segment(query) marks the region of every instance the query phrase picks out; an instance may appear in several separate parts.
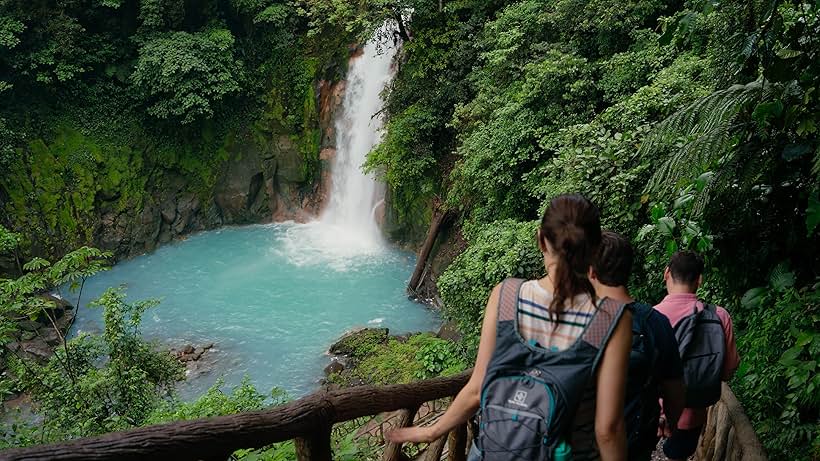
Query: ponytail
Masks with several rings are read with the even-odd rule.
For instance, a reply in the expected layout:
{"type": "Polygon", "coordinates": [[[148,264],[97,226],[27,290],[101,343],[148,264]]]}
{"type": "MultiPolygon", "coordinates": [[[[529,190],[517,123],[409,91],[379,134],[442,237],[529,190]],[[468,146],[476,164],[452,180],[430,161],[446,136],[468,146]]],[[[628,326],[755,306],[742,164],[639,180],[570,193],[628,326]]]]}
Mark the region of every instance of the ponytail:
{"type": "Polygon", "coordinates": [[[550,274],[554,293],[549,309],[551,316],[556,317],[564,311],[566,302],[581,294],[588,294],[591,299],[595,300],[595,291],[588,278],[588,272],[601,241],[600,211],[591,201],[578,194],[556,196],[550,203],[542,218],[540,227],[541,237],[549,242],[555,253],[557,262],[550,274]]]}

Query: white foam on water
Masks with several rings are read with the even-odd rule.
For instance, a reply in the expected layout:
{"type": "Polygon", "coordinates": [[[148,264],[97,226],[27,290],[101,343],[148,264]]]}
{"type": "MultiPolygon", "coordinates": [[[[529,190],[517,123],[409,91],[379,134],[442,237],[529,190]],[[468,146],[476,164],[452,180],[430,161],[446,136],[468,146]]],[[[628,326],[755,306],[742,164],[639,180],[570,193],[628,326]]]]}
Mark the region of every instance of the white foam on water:
{"type": "Polygon", "coordinates": [[[343,272],[354,270],[358,266],[384,257],[388,250],[387,246],[364,236],[349,232],[345,228],[319,221],[302,224],[290,223],[276,224],[283,231],[279,234],[277,243],[272,250],[285,259],[291,264],[298,267],[326,267],[338,272],[343,272]]]}

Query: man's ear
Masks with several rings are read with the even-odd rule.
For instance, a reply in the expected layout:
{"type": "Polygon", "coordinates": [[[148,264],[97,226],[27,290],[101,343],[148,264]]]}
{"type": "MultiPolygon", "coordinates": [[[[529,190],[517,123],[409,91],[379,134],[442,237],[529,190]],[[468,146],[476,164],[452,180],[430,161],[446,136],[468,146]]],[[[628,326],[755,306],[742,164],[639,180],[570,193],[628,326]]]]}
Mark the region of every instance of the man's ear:
{"type": "Polygon", "coordinates": [[[671,272],[668,266],[667,266],[664,271],[664,276],[663,274],[664,280],[664,281],[668,282],[671,276],[671,272]]]}
{"type": "Polygon", "coordinates": [[[699,288],[702,285],[703,281],[703,274],[699,275],[696,281],[696,284],[695,289],[699,288]]]}

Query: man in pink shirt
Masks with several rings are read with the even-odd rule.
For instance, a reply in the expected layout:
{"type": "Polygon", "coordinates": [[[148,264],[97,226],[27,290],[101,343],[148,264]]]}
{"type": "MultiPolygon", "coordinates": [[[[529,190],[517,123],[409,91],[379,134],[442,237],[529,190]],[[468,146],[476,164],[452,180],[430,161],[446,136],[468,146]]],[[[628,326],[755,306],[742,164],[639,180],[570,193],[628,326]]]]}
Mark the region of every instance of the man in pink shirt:
{"type": "MultiPolygon", "coordinates": [[[[683,319],[693,313],[694,309],[701,310],[705,307],[695,294],[702,282],[704,263],[701,256],[691,251],[681,251],[673,255],[664,273],[664,277],[668,294],[655,308],[668,318],[673,328],[683,319]]],[[[696,451],[698,441],[707,417],[707,408],[686,408],[681,415],[677,427],[664,444],[664,452],[670,460],[685,460],[696,451]]],[[[726,310],[718,306],[716,312],[724,332],[725,350],[723,364],[722,379],[727,382],[733,375],[739,364],[739,359],[733,333],[731,317],[726,310]]]]}

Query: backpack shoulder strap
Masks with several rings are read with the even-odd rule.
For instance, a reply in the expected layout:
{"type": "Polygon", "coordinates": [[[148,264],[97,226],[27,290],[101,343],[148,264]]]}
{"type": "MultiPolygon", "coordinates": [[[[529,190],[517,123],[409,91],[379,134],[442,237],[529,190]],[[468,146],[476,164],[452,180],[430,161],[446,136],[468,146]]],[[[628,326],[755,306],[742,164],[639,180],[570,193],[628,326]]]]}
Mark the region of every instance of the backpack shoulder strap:
{"type": "Polygon", "coordinates": [[[721,323],[720,318],[717,313],[717,307],[715,304],[711,304],[704,301],[699,301],[703,304],[703,308],[700,313],[699,323],[721,323]]]}
{"type": "Polygon", "coordinates": [[[593,372],[596,370],[605,348],[624,312],[625,308],[625,304],[608,298],[605,298],[600,301],[595,314],[583,334],[582,339],[586,342],[595,347],[598,351],[593,363],[593,372]]]}
{"type": "Polygon", "coordinates": [[[514,320],[516,316],[519,296],[521,286],[525,281],[524,279],[514,278],[507,278],[502,283],[500,290],[498,306],[498,322],[514,320]]]}

